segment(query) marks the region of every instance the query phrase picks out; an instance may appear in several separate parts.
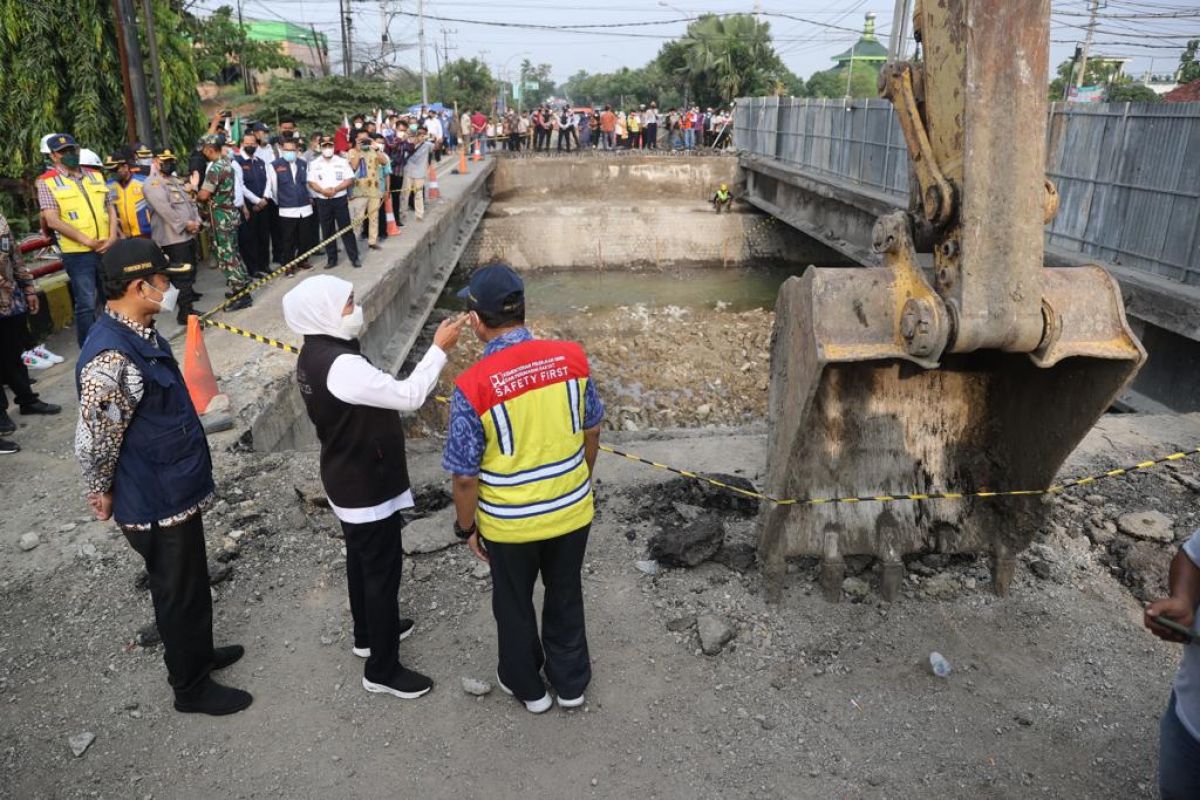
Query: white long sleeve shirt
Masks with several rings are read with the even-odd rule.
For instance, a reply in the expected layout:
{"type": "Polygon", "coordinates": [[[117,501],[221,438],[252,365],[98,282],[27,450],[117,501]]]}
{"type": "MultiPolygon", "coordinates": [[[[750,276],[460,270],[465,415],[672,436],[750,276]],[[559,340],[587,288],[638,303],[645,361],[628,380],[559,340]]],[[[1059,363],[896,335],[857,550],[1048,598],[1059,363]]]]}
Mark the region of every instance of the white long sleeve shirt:
{"type": "MultiPolygon", "coordinates": [[[[377,368],[360,355],[346,354],[337,357],[330,367],[326,381],[329,392],[343,402],[403,412],[415,412],[425,403],[447,361],[447,356],[438,346],[432,345],[407,379],[400,380],[377,368]]],[[[410,488],[402,494],[376,506],[363,508],[343,508],[330,503],[331,507],[338,519],[351,524],[362,524],[384,520],[397,512],[414,506],[413,496],[410,488]]]]}

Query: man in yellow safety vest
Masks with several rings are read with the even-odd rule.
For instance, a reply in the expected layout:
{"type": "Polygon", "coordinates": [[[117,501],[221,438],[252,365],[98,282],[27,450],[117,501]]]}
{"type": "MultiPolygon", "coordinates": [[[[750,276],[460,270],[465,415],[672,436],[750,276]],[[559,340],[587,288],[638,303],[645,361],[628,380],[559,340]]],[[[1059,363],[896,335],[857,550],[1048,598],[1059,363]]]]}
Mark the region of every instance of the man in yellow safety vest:
{"type": "Polygon", "coordinates": [[[509,266],[497,263],[477,270],[460,296],[467,300],[471,325],[485,346],[483,358],[457,378],[442,466],[454,475],[455,531],[491,569],[499,652],[497,678],[502,690],[519,698],[533,714],[546,711],[553,705],[539,672],[543,668],[562,708],[580,707],[591,676],[580,573],[594,511],[591,480],[604,412],[583,348],[572,342],[535,339],[525,325],[524,283],[509,266]],[[540,638],[532,600],[534,583],[540,573],[545,589],[540,638]]]}
{"type": "Polygon", "coordinates": [[[54,168],[37,179],[37,192],[42,217],[47,227],[58,233],[63,265],[67,273],[74,302],[74,315],[77,339],[81,347],[95,318],[99,295],[100,255],[109,249],[118,237],[118,218],[109,198],[109,190],[102,176],[95,171],[80,169],[80,149],[70,134],[53,134],[47,143],[54,168]]]}

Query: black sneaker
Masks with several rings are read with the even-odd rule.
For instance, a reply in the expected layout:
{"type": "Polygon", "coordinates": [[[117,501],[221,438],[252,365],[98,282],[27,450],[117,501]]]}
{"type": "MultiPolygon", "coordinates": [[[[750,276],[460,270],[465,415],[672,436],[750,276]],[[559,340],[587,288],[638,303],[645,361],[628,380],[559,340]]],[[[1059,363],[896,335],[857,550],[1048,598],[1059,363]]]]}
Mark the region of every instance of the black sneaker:
{"type": "Polygon", "coordinates": [[[206,677],[197,687],[185,693],[176,692],[174,708],[181,713],[201,713],[216,716],[226,715],[238,712],[250,706],[253,700],[252,695],[246,691],[222,685],[206,677]]]}
{"type": "Polygon", "coordinates": [[[433,681],[425,675],[401,666],[395,676],[386,683],[375,683],[364,677],[362,681],[363,688],[367,691],[373,693],[385,693],[404,699],[416,699],[430,692],[434,685],[433,681]]]}
{"type": "Polygon", "coordinates": [[[18,444],[10,440],[0,439],[0,455],[14,454],[15,453],[20,452],[21,448],[18,444]]]}
{"type": "Polygon", "coordinates": [[[30,404],[20,406],[20,415],[57,415],[62,411],[61,406],[45,402],[40,400],[30,404]]]}
{"type": "Polygon", "coordinates": [[[218,670],[223,669],[235,663],[243,657],[245,651],[243,646],[237,644],[214,648],[213,669],[218,670]]]}
{"type": "MultiPolygon", "coordinates": [[[[407,618],[400,618],[398,627],[399,631],[398,640],[402,641],[407,638],[413,633],[415,626],[414,620],[407,618]]],[[[356,642],[352,648],[353,654],[361,658],[369,658],[371,654],[370,646],[366,644],[361,645],[356,642]]]]}
{"type": "Polygon", "coordinates": [[[337,261],[327,261],[323,269],[329,270],[337,268],[337,261]]]}
{"type": "Polygon", "coordinates": [[[252,306],[253,304],[252,295],[247,294],[230,303],[224,310],[229,311],[238,311],[252,306]]]}
{"type": "Polygon", "coordinates": [[[361,261],[357,260],[353,260],[351,263],[353,269],[358,269],[362,267],[362,265],[361,261]]]}
{"type": "Polygon", "coordinates": [[[18,429],[16,425],[8,414],[6,410],[0,410],[0,435],[12,433],[18,429]]]}

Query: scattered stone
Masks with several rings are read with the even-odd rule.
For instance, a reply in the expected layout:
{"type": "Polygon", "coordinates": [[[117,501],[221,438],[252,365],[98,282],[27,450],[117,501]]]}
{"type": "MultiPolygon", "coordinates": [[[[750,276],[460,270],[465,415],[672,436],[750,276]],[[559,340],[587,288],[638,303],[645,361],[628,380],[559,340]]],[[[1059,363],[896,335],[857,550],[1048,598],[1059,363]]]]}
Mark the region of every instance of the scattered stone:
{"type": "Polygon", "coordinates": [[[27,552],[32,550],[39,546],[41,542],[37,533],[33,532],[28,532],[20,536],[18,542],[18,546],[21,551],[27,552]]]}
{"type": "Polygon", "coordinates": [[[152,647],[161,643],[161,636],[155,623],[151,623],[144,626],[137,631],[135,635],[135,640],[140,647],[147,648],[152,647]]]}
{"type": "Polygon", "coordinates": [[[730,640],[734,638],[735,632],[731,625],[724,618],[707,614],[697,617],[696,622],[701,646],[703,653],[710,656],[718,654],[730,640]]]}
{"type": "Polygon", "coordinates": [[[638,432],[639,427],[633,419],[627,418],[622,421],[622,430],[629,432],[638,432]]]}
{"type": "Polygon", "coordinates": [[[843,579],[842,588],[846,595],[852,599],[857,600],[861,600],[867,597],[870,593],[870,585],[864,580],[857,577],[850,577],[843,579]]]}
{"type": "Polygon", "coordinates": [[[489,579],[491,575],[490,565],[487,563],[476,561],[472,571],[472,577],[479,580],[489,579]]]}
{"type": "Polygon", "coordinates": [[[952,574],[943,572],[936,574],[924,581],[921,587],[922,592],[928,597],[935,599],[950,599],[958,593],[961,587],[961,582],[952,574]]]}
{"type": "Polygon", "coordinates": [[[712,413],[712,408],[710,404],[705,403],[698,406],[695,410],[696,415],[702,419],[707,417],[712,413]]]}
{"type": "Polygon", "coordinates": [[[1019,713],[1014,715],[1014,719],[1019,725],[1028,727],[1033,725],[1033,719],[1025,714],[1019,713]]]}
{"type": "Polygon", "coordinates": [[[78,552],[79,556],[86,558],[94,558],[98,556],[98,550],[94,543],[88,542],[80,546],[78,552]]]}
{"type": "Polygon", "coordinates": [[[464,677],[460,680],[464,693],[474,696],[483,696],[489,694],[493,688],[490,682],[468,677],[464,677]]]}
{"type": "Polygon", "coordinates": [[[692,523],[706,514],[706,510],[702,507],[691,504],[679,502],[675,502],[671,504],[675,510],[683,519],[687,523],[692,523]]]}
{"type": "Polygon", "coordinates": [[[232,573],[232,568],[229,564],[216,561],[208,563],[208,575],[210,587],[217,585],[228,579],[232,573]]]}
{"type": "Polygon", "coordinates": [[[743,573],[752,569],[757,561],[757,551],[753,544],[742,542],[744,543],[725,544],[712,559],[716,562],[722,564],[732,570],[743,573]]]}
{"type": "Polygon", "coordinates": [[[76,523],[66,523],[58,526],[58,533],[68,533],[74,531],[77,527],[76,523]]]}
{"type": "Polygon", "coordinates": [[[1128,550],[1123,563],[1123,579],[1137,597],[1145,601],[1167,596],[1167,580],[1174,555],[1173,551],[1150,542],[1135,542],[1128,550]]]}
{"type": "Polygon", "coordinates": [[[448,507],[423,518],[414,520],[405,526],[402,534],[404,554],[408,555],[434,553],[456,544],[460,542],[454,532],[455,511],[453,507],[448,507]]]}
{"type": "Polygon", "coordinates": [[[1160,511],[1151,510],[1123,514],[1117,520],[1117,526],[1120,531],[1136,539],[1146,541],[1169,542],[1174,541],[1173,521],[1160,511]]]}
{"type": "Polygon", "coordinates": [[[1098,494],[1089,494],[1084,497],[1085,502],[1097,508],[1105,506],[1106,498],[1102,495],[1098,494]]]}
{"type": "Polygon", "coordinates": [[[648,544],[649,555],[664,565],[678,567],[694,567],[715,555],[723,544],[725,533],[722,520],[715,515],[709,514],[689,523],[685,523],[677,527],[667,528],[661,530],[651,537],[648,544]]]}
{"type": "Polygon", "coordinates": [[[84,731],[80,733],[69,737],[68,742],[73,755],[78,758],[82,756],[95,740],[95,734],[89,731],[84,731]]]}
{"type": "Polygon", "coordinates": [[[321,483],[311,483],[313,484],[294,485],[294,491],[301,502],[312,508],[329,508],[329,503],[328,498],[321,483]]]}
{"type": "Polygon", "coordinates": [[[777,727],[777,722],[772,718],[760,714],[754,717],[755,721],[759,724],[762,729],[768,731],[772,730],[777,727]]]}
{"type": "Polygon", "coordinates": [[[1052,573],[1052,567],[1050,563],[1041,559],[1035,559],[1030,562],[1029,566],[1032,573],[1039,578],[1044,579],[1050,578],[1052,573]]]}
{"type": "Polygon", "coordinates": [[[682,616],[670,620],[665,624],[668,630],[674,632],[680,632],[688,630],[696,624],[696,616],[682,616]]]}
{"type": "Polygon", "coordinates": [[[418,563],[414,565],[412,572],[412,580],[420,582],[428,581],[433,575],[433,568],[423,563],[418,563]]]}
{"type": "Polygon", "coordinates": [[[651,560],[635,560],[634,564],[637,570],[644,574],[652,576],[657,575],[659,566],[658,561],[650,559],[651,560]]]}

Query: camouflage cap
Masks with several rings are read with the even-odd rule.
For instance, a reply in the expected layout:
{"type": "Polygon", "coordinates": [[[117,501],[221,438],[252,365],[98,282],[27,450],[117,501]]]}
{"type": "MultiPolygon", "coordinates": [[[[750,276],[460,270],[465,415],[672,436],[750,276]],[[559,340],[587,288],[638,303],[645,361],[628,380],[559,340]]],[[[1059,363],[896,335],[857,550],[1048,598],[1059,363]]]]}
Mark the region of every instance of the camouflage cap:
{"type": "Polygon", "coordinates": [[[211,133],[201,136],[197,143],[197,147],[214,147],[218,148],[223,147],[226,143],[226,138],[224,134],[220,133],[211,133]]]}

